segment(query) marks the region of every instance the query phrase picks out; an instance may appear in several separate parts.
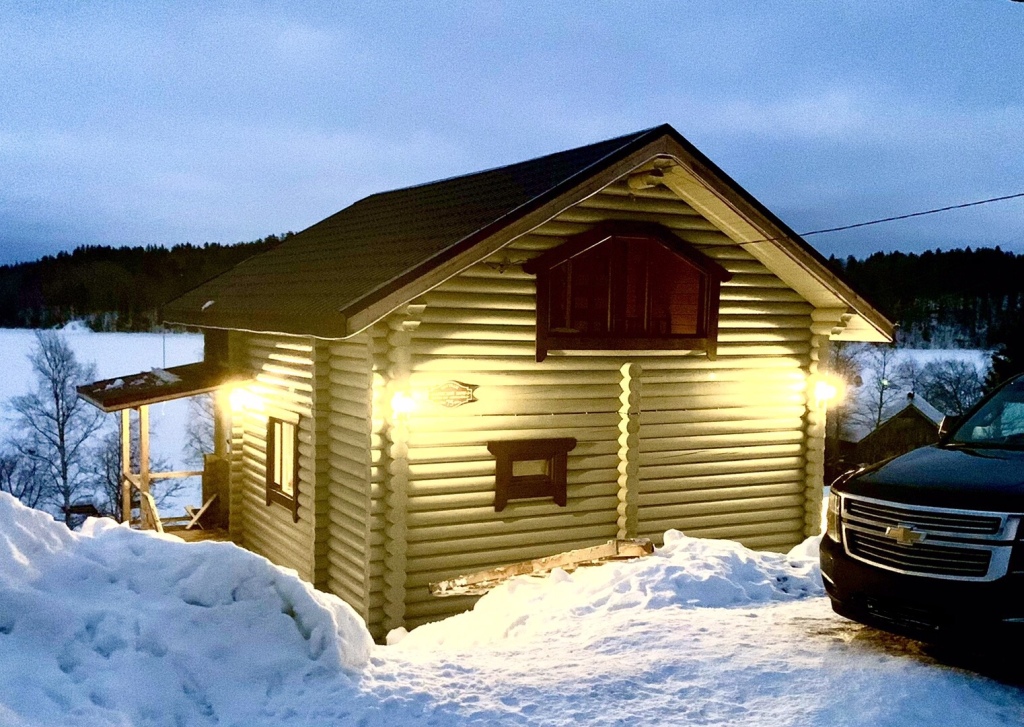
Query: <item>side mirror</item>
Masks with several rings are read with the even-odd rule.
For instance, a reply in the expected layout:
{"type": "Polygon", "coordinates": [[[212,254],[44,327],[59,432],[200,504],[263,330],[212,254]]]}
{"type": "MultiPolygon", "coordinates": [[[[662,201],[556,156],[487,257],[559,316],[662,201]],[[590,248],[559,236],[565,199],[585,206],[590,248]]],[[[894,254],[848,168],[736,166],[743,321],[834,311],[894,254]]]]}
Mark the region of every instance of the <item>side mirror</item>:
{"type": "Polygon", "coordinates": [[[938,434],[940,439],[945,437],[960,424],[962,417],[958,415],[947,415],[942,418],[938,428],[938,434]]]}

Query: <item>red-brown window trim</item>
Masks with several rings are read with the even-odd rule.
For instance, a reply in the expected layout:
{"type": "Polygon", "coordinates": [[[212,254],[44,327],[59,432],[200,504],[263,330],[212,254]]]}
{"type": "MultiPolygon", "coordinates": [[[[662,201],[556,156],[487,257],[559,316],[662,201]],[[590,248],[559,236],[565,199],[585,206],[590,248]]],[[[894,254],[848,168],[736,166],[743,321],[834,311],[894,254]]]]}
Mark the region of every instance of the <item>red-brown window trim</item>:
{"type": "Polygon", "coordinates": [[[299,441],[298,437],[299,425],[295,422],[271,416],[268,417],[266,435],[266,459],[265,466],[266,504],[276,503],[284,506],[291,511],[293,522],[299,522],[298,509],[299,479],[298,450],[299,441]],[[276,482],[274,477],[277,443],[274,429],[275,423],[292,427],[292,460],[293,492],[289,495],[283,492],[282,483],[276,482]]]}
{"type": "MultiPolygon", "coordinates": [[[[570,238],[563,244],[524,264],[523,271],[537,276],[536,337],[536,360],[543,361],[551,348],[572,350],[701,350],[713,359],[717,348],[718,315],[721,283],[730,279],[732,275],[716,262],[683,241],[666,228],[653,223],[608,221],[570,238]],[[633,337],[602,335],[559,334],[550,330],[551,309],[550,274],[555,267],[585,253],[613,238],[633,238],[656,242],[697,269],[705,281],[700,292],[696,335],[675,334],[633,337]]],[[[610,298],[613,283],[609,277],[610,298]]]]}
{"type": "Polygon", "coordinates": [[[494,509],[498,512],[504,510],[509,500],[549,497],[558,505],[564,508],[567,504],[567,455],[577,444],[576,438],[550,438],[517,440],[489,441],[487,447],[496,459],[495,498],[494,509]],[[547,474],[527,475],[514,475],[515,462],[547,461],[547,474]]]}

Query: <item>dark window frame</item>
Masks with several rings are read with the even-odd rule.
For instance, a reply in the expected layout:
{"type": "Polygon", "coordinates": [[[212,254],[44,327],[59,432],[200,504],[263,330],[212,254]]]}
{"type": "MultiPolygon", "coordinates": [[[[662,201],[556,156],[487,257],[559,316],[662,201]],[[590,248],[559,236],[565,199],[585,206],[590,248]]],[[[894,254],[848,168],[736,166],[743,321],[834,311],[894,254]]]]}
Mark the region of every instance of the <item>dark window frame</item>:
{"type": "MultiPolygon", "coordinates": [[[[299,522],[298,507],[299,483],[299,457],[298,453],[299,439],[299,427],[298,422],[270,415],[267,422],[266,439],[266,460],[265,464],[266,474],[265,482],[266,488],[266,504],[277,503],[291,510],[293,522],[299,522]],[[276,425],[281,425],[282,436],[286,433],[289,426],[292,430],[291,441],[292,460],[290,469],[292,476],[292,495],[285,493],[283,489],[283,482],[276,481],[277,461],[278,453],[286,451],[280,447],[276,430],[276,425]]],[[[282,462],[282,471],[287,463],[282,462]]]]}
{"type": "MultiPolygon", "coordinates": [[[[703,351],[711,358],[716,356],[721,283],[733,277],[721,265],[681,240],[668,229],[652,223],[608,221],[570,238],[563,244],[524,264],[524,271],[537,276],[536,331],[536,361],[543,361],[550,349],[573,350],[680,350],[703,351]],[[566,274],[571,281],[573,260],[583,258],[600,246],[613,241],[659,247],[679,258],[696,271],[699,281],[695,319],[695,332],[691,334],[657,334],[627,335],[607,333],[590,334],[560,331],[552,327],[552,271],[561,265],[569,266],[566,274]]],[[[613,321],[626,320],[625,302],[631,282],[625,269],[612,267],[610,254],[606,283],[607,308],[610,328],[614,327],[613,321]]],[[[648,311],[657,292],[645,281],[643,307],[648,311]]],[[[654,262],[649,260],[643,274],[649,279],[654,262]]],[[[576,303],[568,286],[566,307],[576,303]]]]}
{"type": "Polygon", "coordinates": [[[576,438],[552,438],[548,439],[534,439],[489,441],[487,447],[496,459],[495,496],[494,508],[497,513],[503,511],[510,500],[517,499],[552,498],[555,504],[565,508],[567,504],[567,455],[577,444],[576,438]],[[546,474],[514,475],[515,462],[546,461],[546,474]]]}

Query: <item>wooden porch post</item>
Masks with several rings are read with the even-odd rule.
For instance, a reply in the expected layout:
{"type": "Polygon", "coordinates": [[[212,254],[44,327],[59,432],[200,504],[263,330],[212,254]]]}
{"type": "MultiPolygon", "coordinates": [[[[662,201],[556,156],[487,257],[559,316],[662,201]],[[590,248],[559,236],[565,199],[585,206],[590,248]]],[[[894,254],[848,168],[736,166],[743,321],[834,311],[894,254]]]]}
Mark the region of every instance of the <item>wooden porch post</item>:
{"type": "Polygon", "coordinates": [[[149,436],[149,405],[142,405],[139,407],[140,455],[140,488],[143,495],[150,494],[150,459],[149,436]]]}
{"type": "Polygon", "coordinates": [[[131,522],[131,484],[128,477],[131,470],[130,451],[131,434],[130,417],[130,409],[126,408],[121,410],[120,417],[121,457],[121,486],[122,508],[122,522],[131,522]]]}

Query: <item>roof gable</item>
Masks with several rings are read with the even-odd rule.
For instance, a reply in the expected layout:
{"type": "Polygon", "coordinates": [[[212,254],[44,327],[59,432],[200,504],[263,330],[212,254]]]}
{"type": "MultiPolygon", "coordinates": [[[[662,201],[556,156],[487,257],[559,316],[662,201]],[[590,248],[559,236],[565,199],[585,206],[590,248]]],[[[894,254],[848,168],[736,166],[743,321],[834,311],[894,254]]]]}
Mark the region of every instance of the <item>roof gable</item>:
{"type": "Polygon", "coordinates": [[[893,325],[829,269],[824,258],[668,125],[508,166],[370,196],[299,233],[271,251],[255,256],[166,306],[166,321],[199,326],[343,338],[355,333],[612,182],[627,176],[641,184],[663,184],[753,255],[820,310],[815,311],[817,328],[833,337],[871,341],[891,340],[893,325]]]}

